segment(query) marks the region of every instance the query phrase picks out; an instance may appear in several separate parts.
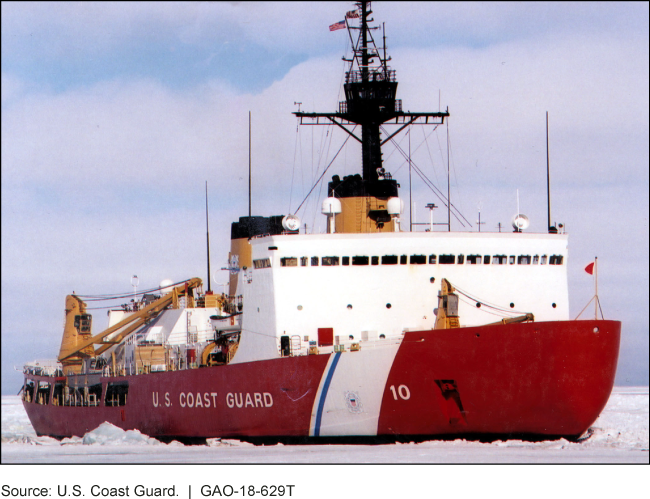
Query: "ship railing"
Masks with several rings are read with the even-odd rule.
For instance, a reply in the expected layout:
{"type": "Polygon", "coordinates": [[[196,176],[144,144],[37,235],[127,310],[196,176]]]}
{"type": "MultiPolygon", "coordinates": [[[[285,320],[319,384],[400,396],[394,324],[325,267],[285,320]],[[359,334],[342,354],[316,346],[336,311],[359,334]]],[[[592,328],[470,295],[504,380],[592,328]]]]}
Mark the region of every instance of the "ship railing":
{"type": "Polygon", "coordinates": [[[355,352],[360,350],[382,348],[392,345],[400,344],[402,342],[403,336],[396,337],[384,338],[373,340],[347,340],[344,342],[328,346],[316,346],[312,345],[306,348],[304,354],[301,349],[300,355],[309,355],[334,353],[355,352]]]}
{"type": "Polygon", "coordinates": [[[62,376],[62,366],[60,362],[50,359],[45,360],[39,360],[30,362],[24,365],[23,370],[23,374],[30,374],[38,376],[62,376]]]}
{"type": "Polygon", "coordinates": [[[370,69],[365,72],[360,70],[348,71],[345,75],[346,83],[358,83],[364,81],[364,73],[367,75],[367,81],[376,82],[381,82],[383,81],[396,82],[396,70],[374,70],[370,69]]]}
{"type": "MultiPolygon", "coordinates": [[[[96,407],[100,405],[100,401],[96,393],[83,393],[78,389],[72,389],[72,391],[64,394],[62,406],[75,406],[96,407]]],[[[53,401],[53,405],[60,405],[59,399],[55,398],[53,401]]]]}
{"type": "MultiPolygon", "coordinates": [[[[348,112],[348,105],[347,101],[339,101],[339,114],[347,114],[348,112]]],[[[394,112],[399,113],[403,112],[402,101],[401,99],[395,99],[395,105],[394,112]]]]}

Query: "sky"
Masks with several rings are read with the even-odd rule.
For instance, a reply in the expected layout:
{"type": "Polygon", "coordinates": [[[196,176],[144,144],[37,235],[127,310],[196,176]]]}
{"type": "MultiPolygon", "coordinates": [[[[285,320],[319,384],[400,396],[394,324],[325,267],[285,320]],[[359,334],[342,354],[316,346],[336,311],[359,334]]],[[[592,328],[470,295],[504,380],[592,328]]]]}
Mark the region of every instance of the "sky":
{"type": "MultiPolygon", "coordinates": [[[[56,357],[60,345],[65,295],[130,292],[132,275],[139,277],[139,289],[156,287],[164,279],[206,278],[205,185],[208,181],[212,280],[214,290],[225,282],[231,222],[248,214],[248,119],[251,112],[252,215],[293,214],[346,139],[343,131],[329,127],[298,127],[293,111],[331,112],[337,110],[349,41],[345,30],[330,32],[328,28],[355,6],[351,2],[231,3],[72,3],[2,2],[1,48],[2,394],[15,394],[23,383],[20,368],[28,360],[56,357]]],[[[471,225],[452,220],[452,230],[476,231],[479,210],[484,231],[508,230],[517,208],[531,219],[530,232],[546,231],[546,115],[548,111],[552,221],[563,224],[570,236],[568,267],[571,318],[575,318],[594,294],[594,279],[583,270],[597,255],[599,295],[605,318],[623,321],[617,385],[648,385],[648,316],[649,12],[647,3],[374,3],[374,21],[386,24],[387,47],[405,111],[449,111],[451,199],[471,225]]],[[[446,128],[415,127],[396,139],[406,151],[410,137],[413,162],[446,193],[446,128]]],[[[298,214],[310,233],[325,231],[325,220],[319,209],[330,175],[360,173],[360,148],[349,140],[298,214]]],[[[392,144],[384,148],[385,167],[401,185],[408,212],[408,166],[392,144]]],[[[427,203],[442,201],[418,179],[413,179],[413,217],[416,222],[428,222],[427,203]]],[[[105,328],[104,310],[95,310],[94,331],[105,328]]],[[[440,208],[433,213],[437,223],[447,219],[440,208]]],[[[591,306],[581,317],[594,316],[591,306]]]]}

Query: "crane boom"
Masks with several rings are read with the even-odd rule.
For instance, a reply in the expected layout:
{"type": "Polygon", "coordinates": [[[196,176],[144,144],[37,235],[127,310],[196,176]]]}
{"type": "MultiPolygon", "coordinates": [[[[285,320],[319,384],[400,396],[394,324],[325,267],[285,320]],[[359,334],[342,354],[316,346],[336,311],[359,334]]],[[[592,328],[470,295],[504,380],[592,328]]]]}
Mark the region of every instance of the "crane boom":
{"type": "MultiPolygon", "coordinates": [[[[100,333],[92,337],[82,334],[79,328],[80,321],[77,316],[69,315],[77,307],[71,306],[66,306],[66,324],[58,359],[63,365],[65,371],[76,371],[75,366],[81,367],[81,357],[94,357],[104,352],[113,345],[121,342],[124,338],[144,324],[151,318],[155,316],[172,303],[177,304],[178,296],[202,284],[202,280],[198,278],[192,278],[157,300],[100,333]],[[127,328],[108,341],[106,337],[125,327],[127,328]],[[100,345],[96,350],[93,345],[100,345]]],[[[85,311],[85,303],[72,294],[66,298],[66,305],[78,303],[80,311],[85,311]]]]}

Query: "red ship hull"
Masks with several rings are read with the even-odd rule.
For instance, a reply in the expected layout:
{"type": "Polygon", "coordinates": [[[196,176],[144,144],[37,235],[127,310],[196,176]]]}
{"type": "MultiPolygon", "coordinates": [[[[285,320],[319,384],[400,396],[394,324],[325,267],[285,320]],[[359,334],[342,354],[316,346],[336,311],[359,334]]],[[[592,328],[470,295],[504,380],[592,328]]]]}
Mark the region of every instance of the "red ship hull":
{"type": "MultiPolygon", "coordinates": [[[[352,352],[304,356],[134,376],[102,377],[102,394],[110,382],[129,382],[127,404],[116,407],[106,406],[103,398],[97,407],[46,405],[24,401],[24,406],[37,434],[59,437],[81,436],[106,421],[125,430],[136,429],[152,437],[179,438],[239,437],[302,437],[324,435],[525,435],[577,437],[586,431],[604,408],[613,387],[620,342],[620,322],[599,320],[532,323],[407,332],[388,363],[389,369],[382,379],[368,375],[381,348],[352,352]],[[347,410],[337,412],[338,396],[329,388],[336,385],[336,377],[356,388],[356,392],[347,391],[347,410]],[[370,402],[362,409],[361,400],[369,400],[364,387],[379,383],[379,410],[374,413],[370,402]],[[364,418],[377,421],[371,429],[360,433],[355,425],[345,425],[365,410],[364,418]]],[[[31,380],[52,382],[52,378],[26,375],[31,380]]]]}

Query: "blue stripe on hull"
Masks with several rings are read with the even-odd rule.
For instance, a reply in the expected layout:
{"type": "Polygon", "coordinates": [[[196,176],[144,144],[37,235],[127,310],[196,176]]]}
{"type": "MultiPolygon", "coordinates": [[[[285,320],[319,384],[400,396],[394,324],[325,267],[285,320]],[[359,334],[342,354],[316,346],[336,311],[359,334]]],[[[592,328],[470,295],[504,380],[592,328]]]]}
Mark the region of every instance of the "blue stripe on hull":
{"type": "Polygon", "coordinates": [[[323,386],[320,396],[317,412],[315,425],[314,432],[314,436],[319,436],[320,432],[321,419],[325,401],[332,378],[340,357],[341,352],[334,353],[334,358],[332,362],[323,386]]]}

